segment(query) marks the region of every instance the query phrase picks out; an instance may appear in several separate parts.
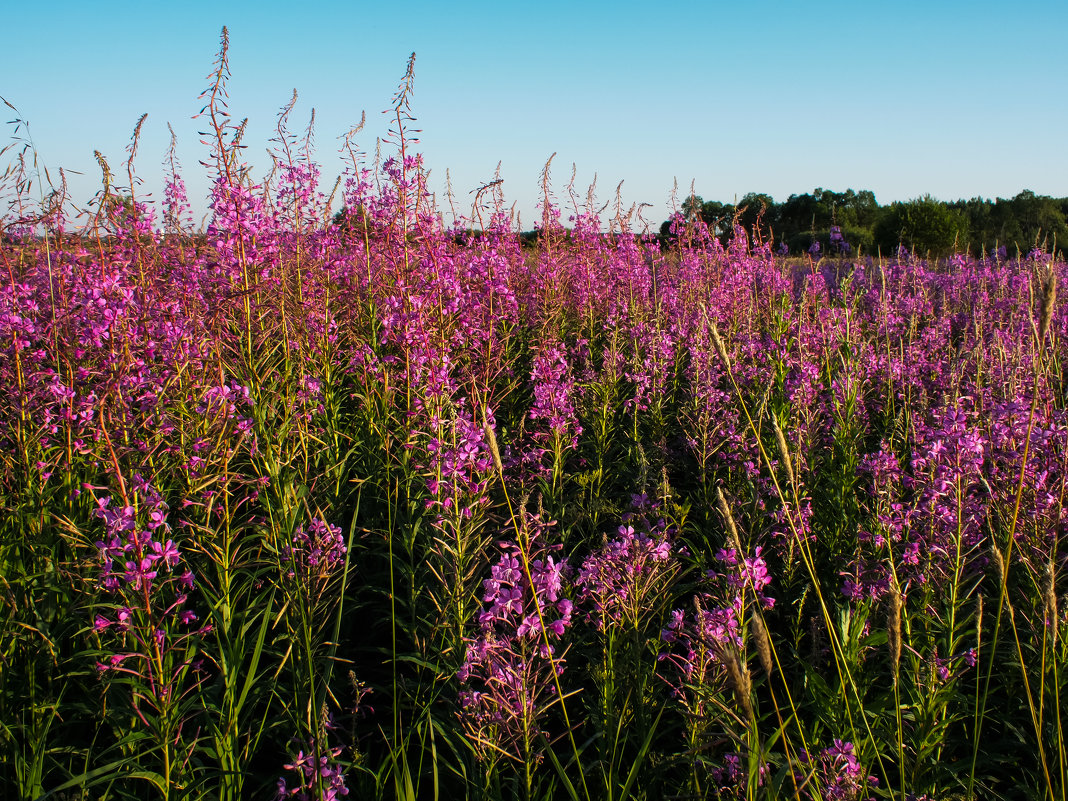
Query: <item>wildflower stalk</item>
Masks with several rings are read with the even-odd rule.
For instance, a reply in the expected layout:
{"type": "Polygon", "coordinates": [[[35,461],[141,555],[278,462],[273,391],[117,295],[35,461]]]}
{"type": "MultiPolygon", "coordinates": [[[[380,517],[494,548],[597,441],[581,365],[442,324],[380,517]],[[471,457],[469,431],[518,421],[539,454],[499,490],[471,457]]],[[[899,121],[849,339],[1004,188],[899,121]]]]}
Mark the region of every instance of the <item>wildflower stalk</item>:
{"type": "MultiPolygon", "coordinates": [[[[589,801],[592,797],[588,788],[573,728],[568,712],[565,695],[559,677],[558,663],[551,644],[542,608],[535,597],[534,606],[538,621],[541,646],[548,657],[552,679],[556,693],[555,698],[560,705],[574,762],[579,767],[584,797],[589,801]]],[[[532,588],[536,586],[533,579],[529,557],[530,541],[530,533],[528,527],[520,525],[505,482],[499,448],[493,429],[487,425],[486,430],[498,478],[509,514],[509,519],[515,534],[521,561],[523,574],[528,586],[532,588]]],[[[575,788],[563,772],[550,748],[550,754],[563,780],[574,797],[575,788]]],[[[530,756],[525,761],[525,767],[528,791],[530,786],[531,770],[530,756]]]]}
{"type": "MultiPolygon", "coordinates": [[[[776,493],[782,502],[793,541],[798,543],[803,562],[817,595],[826,630],[830,639],[837,669],[844,686],[849,688],[856,703],[863,709],[863,704],[849,667],[844,658],[841,644],[821,590],[815,568],[813,556],[808,546],[807,538],[802,537],[795,522],[794,515],[773,469],[773,464],[762,443],[758,429],[743,398],[741,391],[734,377],[728,353],[714,321],[709,326],[717,353],[720,357],[738,403],[744,415],[763,462],[768,471],[776,493]]],[[[866,715],[861,711],[860,715],[868,738],[874,747],[878,745],[866,715]]],[[[853,705],[847,694],[846,709],[851,727],[855,726],[853,705]]],[[[876,755],[881,767],[881,758],[876,749],[876,755]]]]}
{"type": "MultiPolygon", "coordinates": [[[[996,653],[1003,611],[1008,604],[1008,579],[1028,464],[1031,451],[1032,438],[1039,398],[1039,368],[1045,361],[1045,339],[1056,297],[1056,280],[1052,271],[1045,287],[1040,318],[1039,337],[1036,343],[1032,394],[1018,476],[1008,528],[1005,552],[1000,553],[1000,546],[995,544],[998,565],[1002,566],[999,572],[1000,583],[990,653],[996,653]]],[[[1043,774],[1050,797],[1055,797],[1039,720],[1014,615],[1009,615],[1027,701],[1043,774]]],[[[986,710],[994,664],[991,658],[987,671],[979,706],[974,735],[972,761],[968,779],[968,794],[973,792],[976,765],[979,757],[979,741],[986,710]]],[[[1061,749],[1061,761],[1065,752],[1061,749]]]]}

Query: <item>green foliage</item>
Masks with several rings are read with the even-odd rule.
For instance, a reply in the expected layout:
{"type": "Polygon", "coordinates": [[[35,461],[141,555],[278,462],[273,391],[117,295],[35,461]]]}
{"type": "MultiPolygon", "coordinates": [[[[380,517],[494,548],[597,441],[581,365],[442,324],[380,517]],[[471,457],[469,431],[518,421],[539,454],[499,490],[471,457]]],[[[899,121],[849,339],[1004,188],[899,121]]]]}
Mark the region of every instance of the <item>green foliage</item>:
{"type": "MultiPolygon", "coordinates": [[[[680,209],[685,220],[701,219],[725,245],[732,234],[732,222],[738,222],[750,235],[766,241],[770,234],[776,244],[784,243],[792,254],[806,253],[817,242],[822,254],[834,253],[829,233],[832,225],[839,227],[852,252],[892,254],[900,244],[919,255],[943,256],[953,252],[989,253],[995,247],[1004,246],[1010,255],[1025,254],[1034,247],[1050,253],[1068,243],[1068,198],[1053,198],[1025,190],[1011,198],[957,200],[945,203],[928,195],[909,201],[880,206],[872,191],[847,189],[843,193],[816,187],[811,193],[793,194],[780,204],[765,193],[748,193],[735,204],[704,200],[699,194],[685,199],[680,209]]],[[[661,226],[661,238],[668,238],[670,221],[661,226]]]]}
{"type": "Polygon", "coordinates": [[[941,257],[953,252],[969,239],[967,218],[960,212],[928,196],[903,203],[894,203],[882,214],[874,231],[875,242],[884,253],[891,253],[900,244],[913,253],[923,256],[941,257]]]}

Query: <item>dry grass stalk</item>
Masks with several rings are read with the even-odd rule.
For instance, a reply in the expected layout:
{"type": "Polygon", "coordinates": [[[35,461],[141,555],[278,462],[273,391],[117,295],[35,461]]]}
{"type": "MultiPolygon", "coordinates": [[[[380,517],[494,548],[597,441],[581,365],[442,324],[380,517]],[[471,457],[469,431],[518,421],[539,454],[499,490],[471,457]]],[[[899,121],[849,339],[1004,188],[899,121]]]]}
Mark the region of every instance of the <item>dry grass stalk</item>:
{"type": "Polygon", "coordinates": [[[791,458],[785,437],[774,415],[771,415],[771,420],[775,434],[778,448],[786,470],[788,482],[792,489],[796,492],[797,488],[794,470],[791,458]]]}
{"type": "Polygon", "coordinates": [[[717,503],[720,513],[724,520],[730,542],[733,548],[741,555],[743,551],[738,530],[721,488],[717,487],[717,503]]]}
{"type": "Polygon", "coordinates": [[[771,649],[770,638],[763,617],[758,613],[754,613],[751,617],[751,635],[756,644],[759,657],[765,673],[769,677],[773,674],[774,666],[771,649]]]}
{"type": "Polygon", "coordinates": [[[1056,273],[1051,265],[1048,266],[1048,271],[1044,285],[1039,326],[1039,343],[1043,342],[1049,329],[1053,310],[1056,302],[1057,288],[1056,273]]]}
{"type": "Polygon", "coordinates": [[[494,465],[499,475],[503,476],[503,465],[493,427],[489,424],[488,420],[484,420],[483,427],[490,449],[494,465]]]}
{"type": "Polygon", "coordinates": [[[888,628],[888,635],[894,684],[898,682],[900,661],[902,650],[902,640],[901,627],[902,621],[903,599],[899,589],[895,586],[890,593],[891,603],[890,617],[888,628]]]}
{"type": "Polygon", "coordinates": [[[709,325],[710,331],[713,341],[714,347],[726,370],[731,373],[731,364],[729,356],[724,343],[719,333],[715,322],[710,320],[709,325]]]}

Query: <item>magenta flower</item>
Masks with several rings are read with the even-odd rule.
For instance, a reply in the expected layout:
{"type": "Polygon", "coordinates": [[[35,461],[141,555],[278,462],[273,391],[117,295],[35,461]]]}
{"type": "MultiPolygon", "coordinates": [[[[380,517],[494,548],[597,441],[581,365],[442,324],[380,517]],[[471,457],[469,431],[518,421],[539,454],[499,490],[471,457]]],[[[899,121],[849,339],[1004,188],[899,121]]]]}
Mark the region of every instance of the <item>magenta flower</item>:
{"type": "Polygon", "coordinates": [[[631,525],[623,525],[618,528],[619,538],[608,542],[584,560],[575,582],[580,603],[589,605],[587,616],[600,630],[610,626],[638,626],[640,620],[656,602],[656,596],[662,594],[678,570],[677,563],[672,554],[670,544],[663,532],[654,530],[653,537],[645,533],[638,534],[631,525]]]}
{"type": "Polygon", "coordinates": [[[480,634],[469,641],[466,656],[457,676],[465,686],[459,697],[463,723],[473,737],[479,752],[486,756],[501,748],[521,758],[537,759],[535,753],[524,753],[530,745],[529,737],[543,715],[547,701],[555,694],[555,679],[564,669],[563,659],[556,654],[557,644],[565,635],[572,619],[573,603],[566,596],[567,563],[552,556],[557,547],[542,543],[545,524],[528,517],[528,543],[524,546],[507,542],[500,543],[503,553],[484,584],[483,602],[488,605],[479,617],[480,634]]]}

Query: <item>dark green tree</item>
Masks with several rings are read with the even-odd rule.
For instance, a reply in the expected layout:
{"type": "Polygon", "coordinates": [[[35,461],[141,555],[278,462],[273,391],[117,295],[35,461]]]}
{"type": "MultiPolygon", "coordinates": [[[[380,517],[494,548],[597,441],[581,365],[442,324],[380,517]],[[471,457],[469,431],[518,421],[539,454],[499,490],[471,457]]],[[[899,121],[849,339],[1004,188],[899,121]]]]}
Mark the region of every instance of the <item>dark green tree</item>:
{"type": "Polygon", "coordinates": [[[779,227],[778,214],[780,206],[776,204],[772,196],[765,193],[751,193],[746,194],[737,204],[738,218],[739,223],[749,232],[751,237],[766,240],[770,237],[777,236],[779,227]]]}
{"type": "Polygon", "coordinates": [[[884,210],[875,228],[875,242],[883,253],[892,253],[900,244],[917,255],[939,257],[964,249],[969,241],[968,217],[963,213],[928,195],[910,201],[894,203],[884,210]]]}

